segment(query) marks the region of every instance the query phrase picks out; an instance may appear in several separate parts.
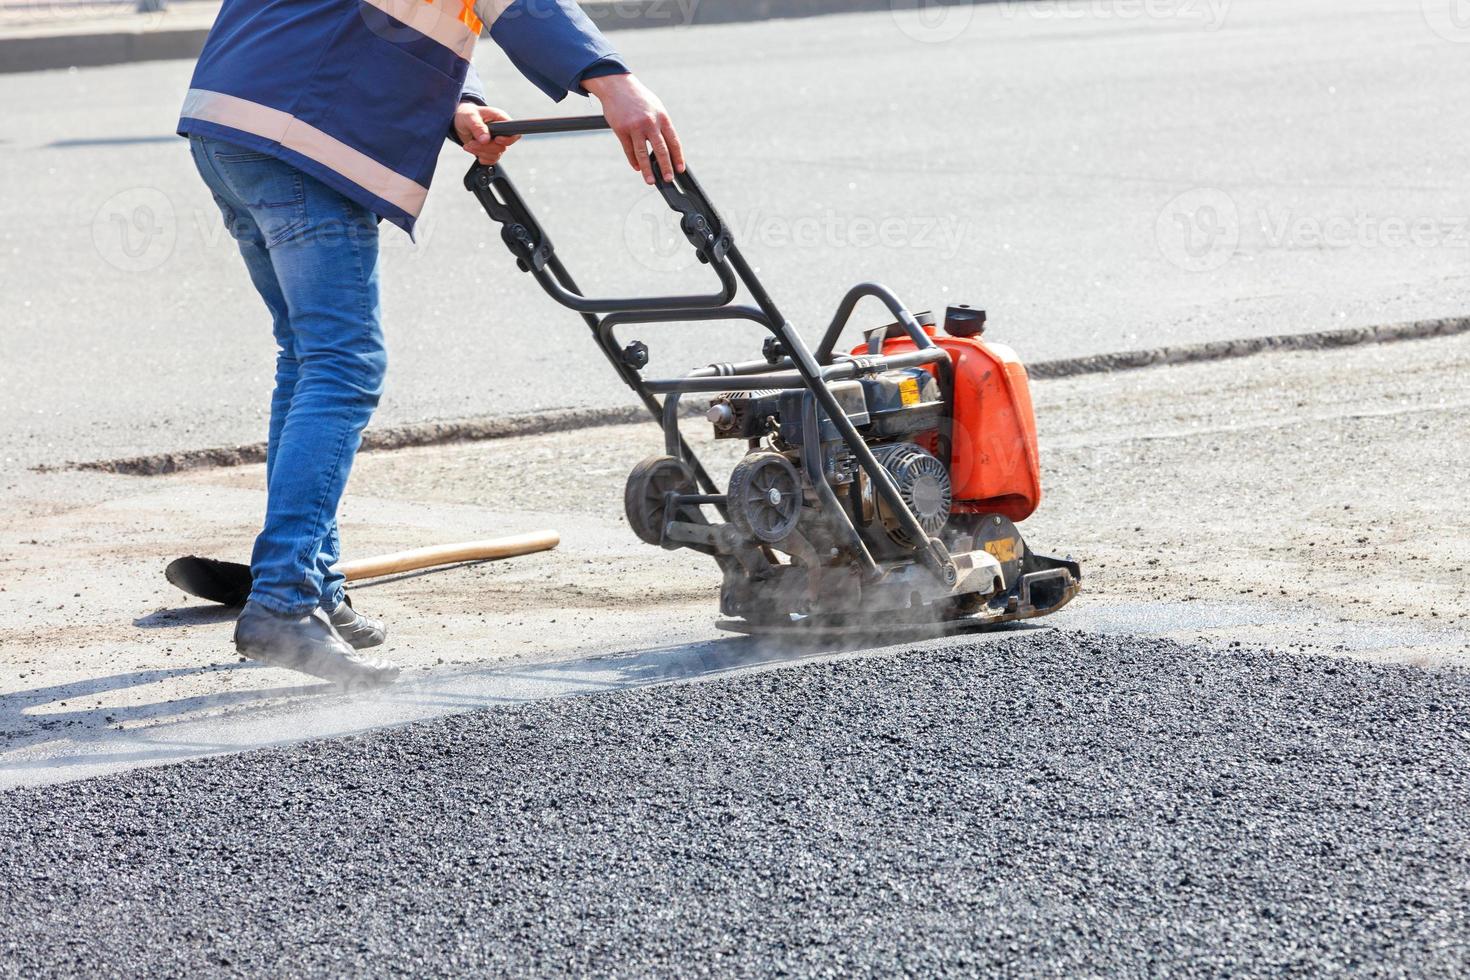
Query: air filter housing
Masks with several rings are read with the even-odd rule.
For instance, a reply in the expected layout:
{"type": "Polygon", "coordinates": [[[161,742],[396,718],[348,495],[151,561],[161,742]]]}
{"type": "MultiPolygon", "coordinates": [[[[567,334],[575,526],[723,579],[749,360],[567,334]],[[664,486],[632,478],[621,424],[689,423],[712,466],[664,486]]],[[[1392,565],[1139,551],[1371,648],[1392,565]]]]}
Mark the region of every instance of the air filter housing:
{"type": "MultiPolygon", "coordinates": [[[[952,497],[950,477],[943,463],[929,452],[914,443],[897,443],[873,448],[875,457],[893,479],[901,495],[927,535],[934,536],[945,526],[950,516],[952,497]]],[[[872,490],[877,515],[889,537],[901,545],[912,546],[907,532],[880,494],[872,490]]]]}

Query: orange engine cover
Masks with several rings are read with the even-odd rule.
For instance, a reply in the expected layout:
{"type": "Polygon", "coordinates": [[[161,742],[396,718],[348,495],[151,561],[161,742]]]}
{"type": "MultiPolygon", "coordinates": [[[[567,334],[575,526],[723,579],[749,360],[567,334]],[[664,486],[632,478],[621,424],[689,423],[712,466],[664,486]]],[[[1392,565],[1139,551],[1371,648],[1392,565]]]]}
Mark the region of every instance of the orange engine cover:
{"type": "MultiPolygon", "coordinates": [[[[1013,521],[1022,521],[1038,509],[1042,496],[1036,428],[1026,369],[1015,353],[1007,346],[978,339],[937,335],[932,327],[923,328],[950,355],[954,376],[952,445],[950,467],[955,513],[998,513],[1013,521]]],[[[908,336],[884,341],[883,354],[893,354],[915,349],[908,336]]],[[[866,354],[866,344],[853,349],[854,354],[866,354]]]]}

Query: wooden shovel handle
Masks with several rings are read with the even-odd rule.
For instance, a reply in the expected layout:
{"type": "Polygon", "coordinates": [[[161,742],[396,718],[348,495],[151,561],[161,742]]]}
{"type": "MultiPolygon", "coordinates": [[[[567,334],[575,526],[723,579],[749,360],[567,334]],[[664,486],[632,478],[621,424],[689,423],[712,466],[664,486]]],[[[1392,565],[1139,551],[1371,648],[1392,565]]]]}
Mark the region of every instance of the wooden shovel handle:
{"type": "Polygon", "coordinates": [[[501,559],[550,550],[559,545],[559,534],[552,529],[493,539],[427,547],[339,563],[337,569],[349,582],[462,562],[501,559]]]}

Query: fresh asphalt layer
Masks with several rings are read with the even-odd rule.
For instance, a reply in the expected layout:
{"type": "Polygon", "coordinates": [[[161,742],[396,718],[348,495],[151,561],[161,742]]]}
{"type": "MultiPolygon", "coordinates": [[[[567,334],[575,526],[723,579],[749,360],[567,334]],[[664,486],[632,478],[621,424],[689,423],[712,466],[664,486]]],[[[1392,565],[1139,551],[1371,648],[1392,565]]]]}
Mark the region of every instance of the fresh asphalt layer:
{"type": "MultiPolygon", "coordinates": [[[[865,278],[888,282],[915,310],[966,301],[989,308],[993,327],[1028,360],[1463,315],[1470,303],[1465,190],[1470,76],[1454,31],[1414,4],[1385,0],[1168,2],[1156,3],[1007,3],[617,34],[617,44],[676,114],[694,166],[790,319],[809,336],[823,327],[846,287],[865,278]]],[[[23,467],[259,442],[272,366],[268,325],[181,141],[171,135],[191,67],[180,61],[4,76],[0,167],[7,219],[0,228],[0,465],[23,467]]],[[[458,184],[465,155],[447,145],[416,247],[395,230],[385,233],[384,297],[391,370],[380,425],[631,404],[577,317],[555,306],[515,269],[493,226],[458,184]]],[[[619,163],[610,137],[525,140],[506,162],[580,282],[597,293],[700,288],[706,277],[657,221],[663,209],[619,163]]],[[[760,340],[752,331],[686,324],[641,330],[659,373],[752,354],[760,340]]],[[[502,105],[520,116],[588,112],[588,102],[545,103],[487,43],[476,61],[502,105]]]]}
{"type": "Polygon", "coordinates": [[[9,975],[178,975],[204,971],[256,975],[376,975],[431,973],[665,975],[1010,973],[1064,975],[1359,973],[1454,977],[1470,969],[1470,674],[1281,654],[1207,651],[1172,644],[1046,631],[987,644],[826,663],[717,681],[593,695],[444,718],[390,731],[6,793],[0,819],[0,970],[9,975]]]}

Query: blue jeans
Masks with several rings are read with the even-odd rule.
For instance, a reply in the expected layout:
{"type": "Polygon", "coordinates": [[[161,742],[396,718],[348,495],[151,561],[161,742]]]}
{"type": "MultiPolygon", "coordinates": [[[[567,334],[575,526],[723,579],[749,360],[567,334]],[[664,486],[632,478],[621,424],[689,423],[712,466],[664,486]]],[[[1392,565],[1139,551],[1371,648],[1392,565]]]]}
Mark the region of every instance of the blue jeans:
{"type": "Polygon", "coordinates": [[[260,153],[211,138],[189,137],[194,160],[240,250],[253,283],[271,314],[278,351],[269,425],[266,467],[268,498],[264,528],[255,541],[251,562],[253,585],[250,600],[278,613],[302,614],[319,605],[329,609],[342,602],[344,579],[334,568],[340,553],[336,514],[362,434],[381,396],[387,361],[380,323],[377,216],[289,164],[260,153]]]}

